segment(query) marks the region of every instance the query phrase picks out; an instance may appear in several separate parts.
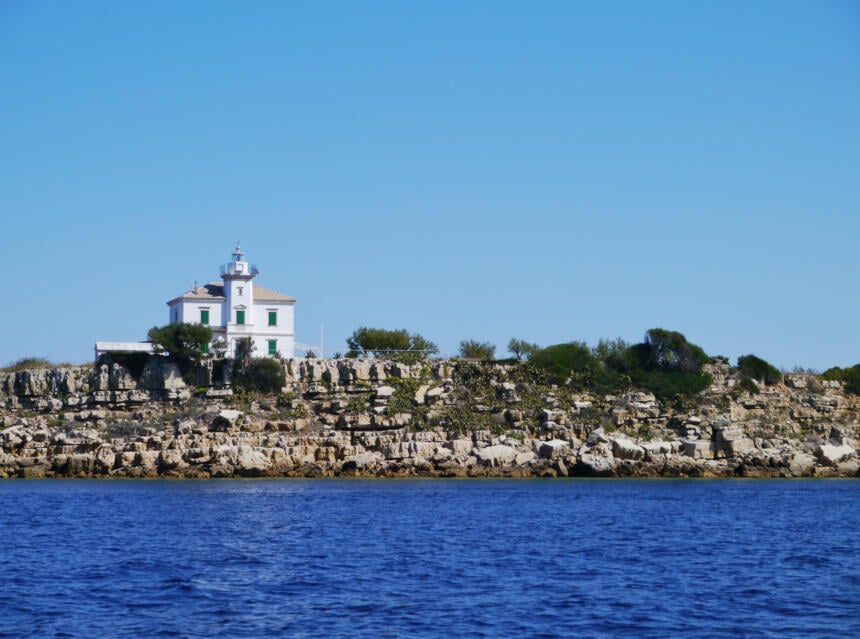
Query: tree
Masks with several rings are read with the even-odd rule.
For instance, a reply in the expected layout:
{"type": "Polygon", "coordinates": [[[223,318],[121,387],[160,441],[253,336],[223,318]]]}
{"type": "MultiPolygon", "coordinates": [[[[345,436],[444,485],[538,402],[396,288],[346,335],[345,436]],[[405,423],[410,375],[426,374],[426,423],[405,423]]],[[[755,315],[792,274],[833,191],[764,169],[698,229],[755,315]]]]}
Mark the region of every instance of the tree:
{"type": "Polygon", "coordinates": [[[577,379],[581,380],[590,379],[599,368],[599,362],[585,343],[576,341],[568,343],[549,346],[534,352],[529,361],[538,368],[547,372],[553,383],[563,383],[569,379],[577,379]]]}
{"type": "Polygon", "coordinates": [[[210,327],[198,324],[174,323],[159,327],[153,327],[148,332],[148,338],[153,344],[153,348],[156,353],[166,353],[169,360],[178,364],[183,373],[189,370],[206,356],[209,343],[212,341],[213,333],[210,327]]]}
{"type": "Polygon", "coordinates": [[[529,359],[536,352],[540,349],[539,345],[515,338],[511,338],[508,344],[507,348],[518,360],[522,360],[524,358],[529,359]]]}
{"type": "Polygon", "coordinates": [[[473,340],[465,340],[460,342],[459,353],[460,357],[468,359],[493,360],[495,356],[495,345],[488,342],[480,342],[473,340]]]}
{"type": "Polygon", "coordinates": [[[352,336],[347,339],[348,352],[347,356],[351,357],[368,356],[386,356],[403,361],[415,361],[438,352],[437,345],[418,334],[410,334],[406,329],[390,330],[377,328],[361,327],[353,332],[352,336]]]}
{"type": "Polygon", "coordinates": [[[695,372],[700,370],[702,365],[710,359],[701,347],[688,342],[684,335],[678,332],[657,328],[646,331],[644,344],[647,348],[648,361],[649,368],[667,371],[686,372],[695,372]]]}
{"type": "Polygon", "coordinates": [[[245,367],[249,366],[253,359],[253,352],[257,349],[251,337],[238,338],[235,342],[234,357],[234,367],[245,367]]]}

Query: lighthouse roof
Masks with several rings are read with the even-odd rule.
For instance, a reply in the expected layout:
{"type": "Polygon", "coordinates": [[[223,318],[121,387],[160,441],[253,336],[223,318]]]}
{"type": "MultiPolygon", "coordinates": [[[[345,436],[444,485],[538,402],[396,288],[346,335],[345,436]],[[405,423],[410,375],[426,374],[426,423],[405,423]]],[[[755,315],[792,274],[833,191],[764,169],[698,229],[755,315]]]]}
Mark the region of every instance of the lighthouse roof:
{"type": "MultiPolygon", "coordinates": [[[[225,300],[223,283],[219,282],[210,282],[210,283],[194,288],[167,302],[168,305],[184,300],[210,301],[221,301],[225,300]]],[[[254,285],[253,290],[253,301],[270,302],[296,302],[295,298],[265,287],[258,285],[254,285]]]]}

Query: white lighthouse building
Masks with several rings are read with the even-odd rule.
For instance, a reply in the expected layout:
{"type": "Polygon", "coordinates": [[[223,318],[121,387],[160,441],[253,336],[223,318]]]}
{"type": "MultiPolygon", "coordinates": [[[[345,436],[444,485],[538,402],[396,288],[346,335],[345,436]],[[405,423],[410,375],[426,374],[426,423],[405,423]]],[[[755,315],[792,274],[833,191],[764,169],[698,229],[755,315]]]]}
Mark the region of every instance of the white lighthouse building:
{"type": "Polygon", "coordinates": [[[246,261],[244,253],[237,244],[230,262],[221,267],[221,282],[215,281],[195,288],[167,302],[169,309],[169,322],[197,323],[210,326],[214,332],[213,346],[225,348],[227,356],[234,356],[237,339],[250,337],[254,343],[254,356],[268,356],[279,355],[284,358],[293,358],[295,343],[294,328],[294,298],[258,285],[253,281],[260,271],[246,261]]]}

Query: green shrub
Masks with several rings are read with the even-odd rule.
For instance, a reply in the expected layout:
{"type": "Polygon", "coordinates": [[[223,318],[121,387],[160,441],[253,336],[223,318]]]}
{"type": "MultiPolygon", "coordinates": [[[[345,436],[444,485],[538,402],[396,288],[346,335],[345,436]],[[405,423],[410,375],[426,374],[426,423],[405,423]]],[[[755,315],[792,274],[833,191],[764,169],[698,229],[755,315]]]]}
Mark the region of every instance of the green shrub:
{"type": "Polygon", "coordinates": [[[545,373],[550,383],[568,383],[571,388],[605,394],[612,394],[636,388],[651,391],[660,399],[671,400],[690,397],[706,389],[713,381],[712,376],[701,372],[702,365],[711,360],[702,348],[689,342],[681,333],[657,329],[647,331],[644,342],[631,345],[621,339],[600,341],[594,349],[590,349],[583,342],[573,342],[546,347],[535,352],[528,362],[537,369],[545,373]]]}
{"type": "Polygon", "coordinates": [[[844,379],[845,385],[845,390],[856,395],[860,395],[860,364],[858,364],[845,371],[844,379]]]}
{"type": "Polygon", "coordinates": [[[698,372],[660,371],[647,371],[639,374],[633,378],[633,385],[653,392],[655,396],[661,399],[672,399],[678,397],[689,397],[695,395],[709,387],[713,381],[712,375],[698,372]]]}
{"type": "Polygon", "coordinates": [[[468,359],[489,360],[493,360],[495,356],[495,345],[488,342],[480,342],[473,340],[465,340],[460,342],[459,352],[460,357],[468,359]]]}
{"type": "Polygon", "coordinates": [[[823,379],[829,381],[843,381],[845,377],[845,369],[838,367],[833,367],[826,370],[819,376],[823,379]]]}
{"type": "Polygon", "coordinates": [[[279,393],[286,383],[286,375],[280,362],[275,359],[255,359],[244,365],[234,367],[232,382],[235,388],[246,391],[268,393],[279,393]]]}
{"type": "Polygon", "coordinates": [[[741,373],[746,376],[763,382],[767,385],[773,385],[782,381],[782,374],[780,370],[764,360],[752,354],[738,357],[737,366],[741,373]]]}
{"type": "Polygon", "coordinates": [[[754,395],[759,393],[760,391],[759,387],[753,379],[749,377],[743,377],[738,383],[737,385],[740,390],[747,392],[754,395]]]}
{"type": "Polygon", "coordinates": [[[584,342],[571,342],[546,347],[535,352],[530,359],[530,363],[538,369],[544,371],[553,383],[563,383],[573,376],[586,376],[598,370],[599,362],[584,342]]]}
{"type": "Polygon", "coordinates": [[[856,395],[860,395],[860,363],[850,368],[844,368],[834,367],[827,370],[821,374],[822,378],[829,381],[843,381],[845,391],[856,395]]]}

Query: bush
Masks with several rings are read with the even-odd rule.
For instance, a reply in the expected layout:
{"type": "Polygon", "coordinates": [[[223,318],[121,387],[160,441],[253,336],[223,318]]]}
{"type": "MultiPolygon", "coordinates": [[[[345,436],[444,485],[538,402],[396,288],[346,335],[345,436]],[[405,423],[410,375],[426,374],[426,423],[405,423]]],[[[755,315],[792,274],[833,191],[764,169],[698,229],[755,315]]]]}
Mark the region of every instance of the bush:
{"type": "Polygon", "coordinates": [[[741,373],[746,376],[763,382],[767,385],[773,385],[781,382],[783,377],[781,371],[766,361],[754,355],[746,355],[738,358],[737,365],[741,373]]]}
{"type": "Polygon", "coordinates": [[[468,359],[489,360],[493,360],[495,356],[495,345],[488,342],[480,342],[473,340],[465,340],[460,342],[459,353],[460,357],[468,359]]]}
{"type": "Polygon", "coordinates": [[[348,357],[354,357],[371,355],[379,357],[383,356],[407,362],[419,361],[430,355],[438,353],[437,345],[418,334],[411,334],[404,329],[390,330],[375,328],[361,327],[353,332],[352,336],[347,339],[348,357]]]}
{"type": "Polygon", "coordinates": [[[530,361],[536,368],[545,372],[553,383],[563,383],[575,376],[580,378],[587,377],[599,369],[599,362],[584,342],[571,342],[546,347],[537,351],[531,356],[530,361]]]}
{"type": "Polygon", "coordinates": [[[241,390],[267,393],[278,393],[286,384],[286,376],[282,365],[277,359],[255,359],[243,365],[237,365],[233,373],[232,380],[233,386],[241,390]]]}
{"type": "Polygon", "coordinates": [[[829,381],[844,381],[845,375],[845,369],[838,367],[833,367],[826,370],[819,376],[823,379],[829,381]]]}
{"type": "Polygon", "coordinates": [[[853,394],[860,395],[860,363],[850,368],[844,368],[834,367],[827,370],[820,376],[824,379],[831,381],[840,381],[844,383],[845,391],[853,394]]]}
{"type": "Polygon", "coordinates": [[[743,377],[737,385],[740,390],[747,392],[754,395],[759,393],[760,391],[759,387],[753,379],[749,377],[743,377]]]}
{"type": "Polygon", "coordinates": [[[845,371],[844,379],[845,385],[845,390],[856,395],[860,395],[860,364],[858,364],[845,371]]]}

